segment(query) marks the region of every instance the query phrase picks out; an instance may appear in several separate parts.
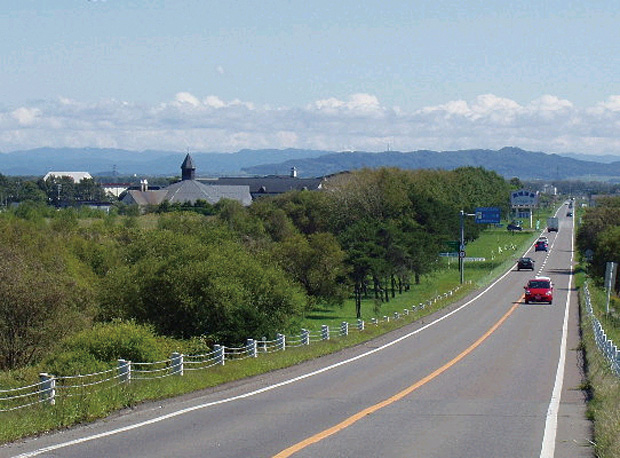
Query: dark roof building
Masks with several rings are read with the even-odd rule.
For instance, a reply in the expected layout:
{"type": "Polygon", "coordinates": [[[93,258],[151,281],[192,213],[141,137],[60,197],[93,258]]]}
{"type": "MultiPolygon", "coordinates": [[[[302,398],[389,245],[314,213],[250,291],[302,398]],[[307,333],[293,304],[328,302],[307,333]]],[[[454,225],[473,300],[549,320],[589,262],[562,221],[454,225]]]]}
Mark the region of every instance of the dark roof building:
{"type": "Polygon", "coordinates": [[[252,198],[249,191],[249,186],[237,185],[224,185],[210,186],[193,179],[191,180],[183,180],[166,187],[167,194],[165,199],[172,203],[190,203],[194,204],[197,200],[203,200],[213,204],[224,198],[239,201],[242,205],[246,206],[251,204],[252,198]]]}
{"type": "Polygon", "coordinates": [[[148,190],[148,186],[140,190],[130,190],[121,201],[128,204],[136,204],[141,206],[148,205],[158,205],[165,201],[172,203],[189,203],[193,204],[198,200],[203,200],[213,205],[222,199],[228,199],[235,200],[246,206],[250,205],[252,200],[249,186],[241,184],[207,185],[200,182],[195,179],[195,172],[196,168],[193,163],[191,156],[187,154],[181,166],[182,176],[182,180],[172,184],[162,190],[148,190]]]}
{"type": "Polygon", "coordinates": [[[233,185],[235,186],[244,185],[249,187],[249,191],[253,199],[260,197],[281,194],[289,191],[300,190],[319,190],[324,179],[322,178],[298,178],[294,167],[289,176],[279,175],[271,175],[259,177],[226,177],[198,179],[201,182],[210,186],[219,185],[233,185]]]}

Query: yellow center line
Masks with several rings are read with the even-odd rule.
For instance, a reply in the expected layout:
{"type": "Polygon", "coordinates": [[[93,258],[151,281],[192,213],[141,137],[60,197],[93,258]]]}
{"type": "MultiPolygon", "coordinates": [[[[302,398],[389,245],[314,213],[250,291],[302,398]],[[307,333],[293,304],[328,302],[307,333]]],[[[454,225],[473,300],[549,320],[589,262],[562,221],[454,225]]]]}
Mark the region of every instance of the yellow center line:
{"type": "Polygon", "coordinates": [[[422,379],[396,394],[376,404],[366,408],[351,416],[339,423],[312,436],[276,454],[273,458],[285,458],[289,457],[312,444],[316,443],[347,428],[366,416],[375,412],[403,398],[435,378],[453,366],[464,358],[475,349],[503,324],[518,306],[521,300],[519,300],[508,310],[506,314],[469,347],[450,361],[422,379]]]}

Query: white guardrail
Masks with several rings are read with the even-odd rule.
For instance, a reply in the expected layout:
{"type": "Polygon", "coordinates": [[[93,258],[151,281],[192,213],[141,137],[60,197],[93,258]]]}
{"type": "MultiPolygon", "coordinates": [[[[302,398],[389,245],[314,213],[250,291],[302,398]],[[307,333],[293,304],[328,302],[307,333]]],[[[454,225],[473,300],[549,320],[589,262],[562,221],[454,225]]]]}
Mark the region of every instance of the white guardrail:
{"type": "Polygon", "coordinates": [[[607,338],[607,336],[600,322],[596,317],[594,313],[591,301],[590,294],[587,283],[584,283],[584,289],[585,303],[587,314],[591,321],[593,328],[595,341],[597,345],[609,362],[611,370],[617,375],[620,376],[620,352],[612,340],[607,338]]]}
{"type": "MultiPolygon", "coordinates": [[[[277,334],[275,340],[267,340],[264,336],[261,340],[247,339],[245,346],[239,347],[227,347],[215,344],[211,352],[197,355],[185,355],[174,351],[169,359],[155,362],[134,362],[123,359],[117,360],[117,367],[96,373],[67,376],[57,376],[46,373],[39,373],[40,382],[29,385],[7,389],[0,389],[0,412],[7,412],[41,404],[55,405],[57,399],[88,395],[96,390],[110,389],[122,385],[166,378],[172,376],[183,376],[186,371],[205,370],[218,365],[225,365],[227,361],[237,361],[286,350],[286,348],[299,347],[335,337],[344,337],[349,334],[350,324],[343,321],[340,326],[333,328],[323,324],[318,332],[302,329],[300,334],[287,337],[283,334],[277,334]]],[[[458,286],[452,290],[403,311],[403,313],[395,312],[392,319],[397,320],[413,311],[421,310],[453,295],[462,286],[458,286]]],[[[380,319],[372,317],[371,324],[376,326],[390,321],[390,316],[384,316],[380,319]]],[[[365,325],[364,320],[358,320],[354,329],[360,332],[364,331],[365,325]]]]}

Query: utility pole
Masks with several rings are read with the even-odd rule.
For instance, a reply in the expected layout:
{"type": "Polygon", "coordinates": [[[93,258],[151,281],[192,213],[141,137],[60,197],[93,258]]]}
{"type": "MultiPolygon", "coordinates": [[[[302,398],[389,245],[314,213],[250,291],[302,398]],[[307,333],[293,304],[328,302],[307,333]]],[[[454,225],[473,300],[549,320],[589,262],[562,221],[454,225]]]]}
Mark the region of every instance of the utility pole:
{"type": "Polygon", "coordinates": [[[476,217],[476,214],[465,213],[462,209],[460,212],[460,236],[459,259],[460,284],[464,284],[464,276],[465,256],[466,252],[465,251],[465,231],[464,224],[465,216],[476,217]]]}

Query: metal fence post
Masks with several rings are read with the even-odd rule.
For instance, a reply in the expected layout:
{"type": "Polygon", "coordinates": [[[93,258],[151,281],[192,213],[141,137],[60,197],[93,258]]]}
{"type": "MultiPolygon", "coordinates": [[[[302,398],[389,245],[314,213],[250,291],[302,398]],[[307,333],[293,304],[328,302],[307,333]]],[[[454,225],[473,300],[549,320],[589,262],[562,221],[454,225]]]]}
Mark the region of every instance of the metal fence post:
{"type": "Polygon", "coordinates": [[[183,376],[184,374],[184,359],[183,354],[177,352],[173,352],[171,356],[171,374],[183,376]]]}
{"type": "Polygon", "coordinates": [[[130,382],[131,380],[131,362],[123,359],[118,359],[118,370],[119,380],[122,382],[130,382]]]}
{"type": "Polygon", "coordinates": [[[340,332],[341,336],[348,336],[349,330],[349,323],[347,322],[342,322],[341,324],[341,328],[340,332]]]}
{"type": "Polygon", "coordinates": [[[246,342],[246,351],[248,355],[249,356],[255,358],[258,356],[257,353],[257,344],[256,340],[252,339],[247,339],[246,342]]]}
{"type": "Polygon", "coordinates": [[[40,399],[42,402],[46,402],[50,405],[55,405],[55,398],[56,393],[55,389],[56,385],[56,380],[54,376],[50,374],[46,373],[39,373],[40,383],[40,399]]]}
{"type": "Polygon", "coordinates": [[[328,340],[330,339],[329,326],[327,325],[322,325],[321,328],[321,332],[322,340],[328,340]]]}
{"type": "Polygon", "coordinates": [[[364,329],[364,321],[360,319],[358,319],[357,322],[357,327],[359,331],[363,331],[364,329]]]}
{"type": "Polygon", "coordinates": [[[309,330],[305,329],[302,329],[301,332],[301,344],[304,345],[310,345],[310,334],[309,330]]]}
{"type": "Polygon", "coordinates": [[[264,353],[267,353],[267,340],[265,336],[263,336],[262,339],[261,344],[261,348],[264,353]]]}
{"type": "Polygon", "coordinates": [[[215,344],[214,346],[214,350],[216,354],[216,359],[220,365],[225,365],[225,347],[219,344],[215,344]]]}
{"type": "Polygon", "coordinates": [[[277,340],[279,349],[283,351],[286,349],[286,338],[284,334],[278,333],[277,336],[277,340]]]}

